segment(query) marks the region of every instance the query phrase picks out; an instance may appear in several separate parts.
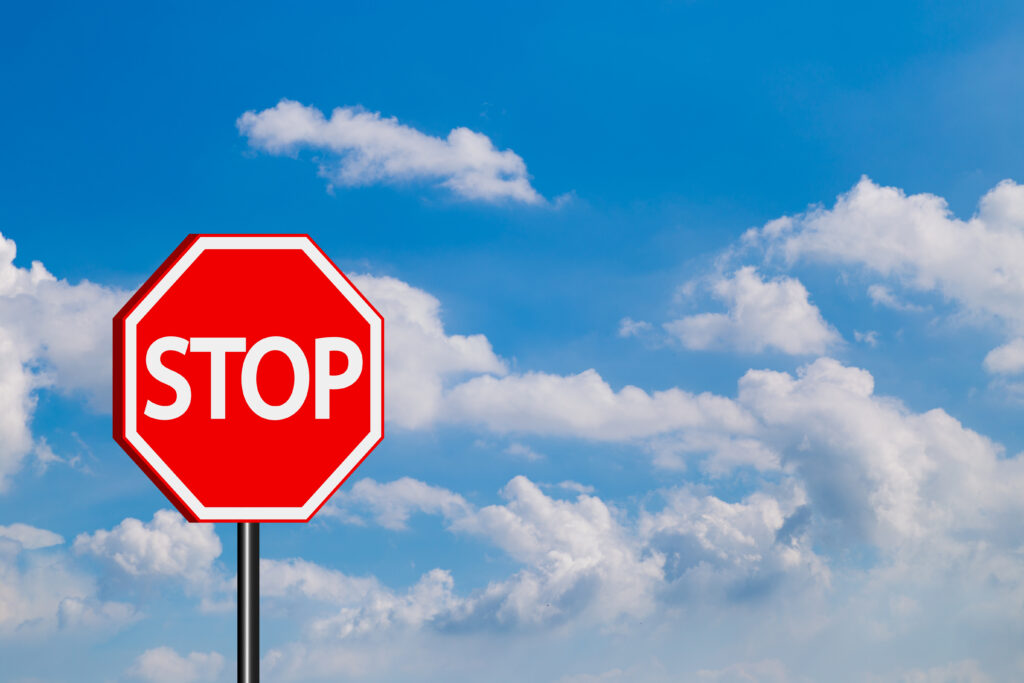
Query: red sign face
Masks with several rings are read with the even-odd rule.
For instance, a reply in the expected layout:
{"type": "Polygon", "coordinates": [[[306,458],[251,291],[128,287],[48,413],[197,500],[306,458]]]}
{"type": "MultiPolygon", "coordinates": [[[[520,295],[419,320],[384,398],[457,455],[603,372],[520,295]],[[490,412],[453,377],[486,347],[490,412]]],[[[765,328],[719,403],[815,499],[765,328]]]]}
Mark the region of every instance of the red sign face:
{"type": "Polygon", "coordinates": [[[185,516],[192,521],[308,521],[383,437],[383,318],[307,235],[193,235],[185,240],[114,318],[114,437],[185,516]]]}

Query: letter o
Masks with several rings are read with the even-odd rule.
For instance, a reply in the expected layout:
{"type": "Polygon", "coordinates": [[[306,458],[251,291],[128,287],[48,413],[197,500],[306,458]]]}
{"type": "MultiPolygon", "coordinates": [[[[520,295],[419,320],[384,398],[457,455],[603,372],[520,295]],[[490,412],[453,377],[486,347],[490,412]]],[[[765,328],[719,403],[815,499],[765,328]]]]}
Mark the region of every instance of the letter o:
{"type": "Polygon", "coordinates": [[[259,417],[269,420],[280,420],[288,418],[295,414],[304,403],[308,393],[310,375],[307,360],[301,348],[292,340],[278,336],[272,336],[260,340],[249,349],[243,362],[241,374],[242,393],[248,405],[259,417]],[[257,385],[257,373],[259,364],[264,356],[271,351],[280,351],[287,356],[293,368],[294,382],[291,394],[285,402],[277,406],[269,404],[263,400],[257,385]]]}

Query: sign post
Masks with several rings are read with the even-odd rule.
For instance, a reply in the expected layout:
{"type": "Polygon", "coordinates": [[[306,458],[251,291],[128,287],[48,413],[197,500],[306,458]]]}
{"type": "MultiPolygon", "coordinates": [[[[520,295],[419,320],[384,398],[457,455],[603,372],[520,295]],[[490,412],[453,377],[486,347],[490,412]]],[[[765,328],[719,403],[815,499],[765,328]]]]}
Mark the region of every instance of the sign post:
{"type": "Polygon", "coordinates": [[[238,522],[238,681],[258,683],[259,522],[307,522],[383,438],[383,317],[307,235],[189,235],[114,317],[114,438],[190,522],[238,522]]]}
{"type": "Polygon", "coordinates": [[[237,646],[238,683],[258,683],[259,679],[259,523],[243,522],[238,524],[237,577],[237,617],[238,623],[237,646]]]}

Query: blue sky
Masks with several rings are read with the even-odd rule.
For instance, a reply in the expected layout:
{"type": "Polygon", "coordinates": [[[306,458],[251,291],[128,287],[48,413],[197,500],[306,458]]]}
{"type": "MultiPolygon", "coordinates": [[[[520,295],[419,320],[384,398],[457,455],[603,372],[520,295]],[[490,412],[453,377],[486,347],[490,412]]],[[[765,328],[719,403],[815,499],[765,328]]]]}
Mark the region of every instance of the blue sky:
{"type": "Polygon", "coordinates": [[[268,681],[542,681],[556,683],[702,681],[829,681],[982,682],[1020,679],[1024,573],[1019,419],[1024,390],[1024,163],[1020,154],[1024,9],[1017,3],[720,3],[345,4],[29,5],[9,9],[0,25],[0,123],[7,132],[0,172],[0,654],[3,681],[225,681],[234,680],[234,526],[186,524],[110,437],[110,317],[188,232],[308,232],[382,311],[387,321],[387,438],[311,524],[263,526],[263,673],[268,681]]]}

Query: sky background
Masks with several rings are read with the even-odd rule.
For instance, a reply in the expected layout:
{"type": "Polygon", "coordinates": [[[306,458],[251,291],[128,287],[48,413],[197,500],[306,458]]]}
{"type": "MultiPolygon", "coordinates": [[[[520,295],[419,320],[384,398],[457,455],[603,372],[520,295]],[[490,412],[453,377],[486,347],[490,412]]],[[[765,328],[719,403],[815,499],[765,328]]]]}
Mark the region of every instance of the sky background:
{"type": "Polygon", "coordinates": [[[308,232],[386,317],[386,439],[309,525],[262,525],[262,676],[270,681],[839,682],[975,683],[1024,679],[1024,531],[1024,432],[1024,185],[1020,113],[1024,98],[1024,5],[1007,2],[724,3],[698,0],[654,3],[238,4],[23,4],[5,8],[0,26],[0,125],[7,131],[0,170],[0,681],[234,681],[234,525],[187,524],[110,437],[110,317],[189,232],[308,232]]]}

